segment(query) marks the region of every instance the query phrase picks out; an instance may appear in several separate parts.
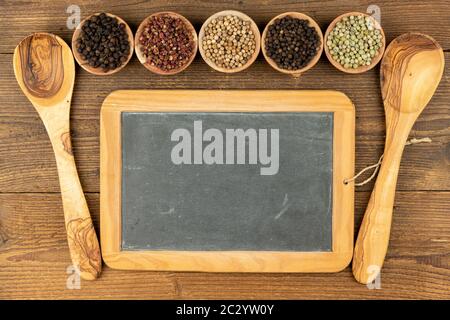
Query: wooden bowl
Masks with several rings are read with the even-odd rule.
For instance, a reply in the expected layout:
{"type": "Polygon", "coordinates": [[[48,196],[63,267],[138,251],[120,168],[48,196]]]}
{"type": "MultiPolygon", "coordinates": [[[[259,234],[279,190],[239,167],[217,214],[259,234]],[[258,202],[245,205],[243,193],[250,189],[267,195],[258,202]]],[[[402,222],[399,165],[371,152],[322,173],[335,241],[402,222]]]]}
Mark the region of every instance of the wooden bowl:
{"type": "Polygon", "coordinates": [[[119,23],[124,23],[126,27],[126,31],[127,33],[130,46],[130,51],[128,56],[126,62],[119,67],[115,69],[104,72],[100,67],[96,68],[90,66],[87,61],[82,59],[76,48],[76,40],[78,39],[79,35],[82,30],[81,29],[85,22],[90,18],[95,15],[99,15],[101,13],[95,13],[82,20],[75,30],[72,37],[72,43],[71,45],[73,54],[78,64],[85,70],[93,74],[98,75],[110,75],[115,73],[123,69],[127,65],[131,58],[133,54],[133,47],[134,49],[133,40],[133,34],[129,26],[124,20],[117,16],[110,13],[105,13],[107,16],[112,17],[117,19],[119,23]]]}
{"type": "Polygon", "coordinates": [[[281,14],[274,17],[266,26],[263,32],[261,41],[262,43],[262,51],[265,58],[268,63],[276,70],[283,73],[288,74],[295,76],[299,76],[314,66],[319,60],[323,51],[324,44],[322,31],[316,21],[307,15],[302,13],[296,12],[286,12],[281,14]],[[316,54],[306,66],[300,69],[294,70],[289,70],[280,68],[273,59],[269,57],[265,47],[265,41],[270,24],[271,25],[278,19],[285,17],[286,16],[290,16],[294,18],[305,20],[309,21],[309,25],[313,27],[316,31],[321,41],[320,46],[316,54]]]}
{"type": "Polygon", "coordinates": [[[200,30],[199,35],[199,50],[202,57],[205,62],[212,68],[220,72],[227,73],[236,73],[241,71],[249,67],[256,59],[260,51],[260,33],[258,27],[254,21],[250,17],[243,13],[239,11],[233,10],[227,10],[218,12],[209,17],[203,24],[200,30]],[[202,41],[205,33],[205,29],[209,24],[212,20],[222,16],[229,16],[227,15],[236,16],[244,21],[249,21],[251,30],[255,37],[255,51],[246,63],[240,67],[232,69],[223,68],[218,66],[209,59],[204,51],[202,45],[202,41]]]}
{"type": "Polygon", "coordinates": [[[188,19],[181,15],[177,13],[168,11],[154,13],[144,19],[139,26],[136,32],[135,37],[135,49],[136,55],[143,66],[154,73],[161,75],[171,75],[176,74],[184,70],[191,64],[195,57],[197,52],[198,42],[197,34],[194,27],[188,19]],[[182,67],[168,71],[163,70],[157,67],[150,64],[147,59],[144,55],[141,49],[141,44],[139,43],[139,39],[142,33],[150,18],[158,15],[165,15],[180,19],[184,22],[188,29],[191,31],[194,48],[190,58],[182,67]]]}
{"type": "Polygon", "coordinates": [[[352,74],[356,74],[365,72],[371,69],[377,65],[381,59],[384,53],[386,42],[386,40],[384,32],[378,21],[371,16],[367,14],[359,12],[350,12],[341,15],[336,18],[331,22],[326,31],[324,38],[324,43],[326,44],[328,37],[330,33],[334,28],[337,22],[341,21],[345,17],[352,16],[350,15],[358,16],[362,15],[370,18],[374,23],[374,27],[380,31],[382,36],[382,43],[377,55],[373,57],[371,64],[367,66],[361,66],[355,69],[351,68],[345,68],[339,63],[333,59],[330,53],[327,45],[325,45],[325,53],[327,57],[331,64],[339,70],[346,73],[352,74]]]}

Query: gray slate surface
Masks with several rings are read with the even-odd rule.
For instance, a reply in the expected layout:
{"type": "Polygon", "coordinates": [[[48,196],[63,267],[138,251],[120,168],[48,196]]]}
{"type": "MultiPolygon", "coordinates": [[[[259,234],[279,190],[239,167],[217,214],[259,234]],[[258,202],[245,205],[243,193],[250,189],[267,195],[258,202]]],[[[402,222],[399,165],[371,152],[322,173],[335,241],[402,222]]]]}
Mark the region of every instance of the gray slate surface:
{"type": "Polygon", "coordinates": [[[122,250],[201,250],[314,251],[330,251],[332,247],[331,223],[332,197],[332,147],[333,113],[130,113],[122,113],[122,232],[122,250]],[[176,143],[170,139],[173,129],[188,128],[192,133],[194,120],[203,120],[203,130],[214,127],[223,131],[227,128],[279,129],[279,173],[271,176],[260,176],[260,165],[173,165],[170,156],[172,148],[176,143]]]}

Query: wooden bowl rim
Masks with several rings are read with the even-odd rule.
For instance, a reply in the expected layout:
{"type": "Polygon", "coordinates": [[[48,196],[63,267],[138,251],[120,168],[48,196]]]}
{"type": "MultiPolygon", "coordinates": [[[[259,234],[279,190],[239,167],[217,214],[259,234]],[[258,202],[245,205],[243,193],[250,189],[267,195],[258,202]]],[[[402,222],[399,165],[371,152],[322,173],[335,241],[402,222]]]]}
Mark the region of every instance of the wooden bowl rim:
{"type": "Polygon", "coordinates": [[[304,13],[298,12],[286,12],[278,15],[271,19],[266,25],[263,32],[261,40],[261,46],[263,54],[266,60],[271,67],[280,72],[287,74],[296,75],[300,75],[315,66],[319,60],[322,54],[324,46],[324,39],[322,31],[320,27],[316,21],[312,18],[304,13]],[[300,69],[294,70],[288,70],[280,68],[278,66],[273,59],[269,57],[266,51],[265,46],[265,38],[266,38],[269,26],[274,23],[275,20],[285,17],[286,16],[292,16],[292,17],[309,21],[310,25],[314,27],[320,38],[321,43],[319,49],[313,59],[304,67],[300,69]]]}
{"type": "Polygon", "coordinates": [[[138,59],[145,68],[152,72],[156,74],[163,75],[171,75],[179,73],[186,69],[193,61],[197,53],[198,41],[197,33],[193,25],[187,18],[180,14],[175,12],[169,11],[162,11],[160,12],[156,12],[151,14],[142,20],[135,34],[134,42],[135,48],[135,52],[138,59]],[[161,70],[160,68],[150,65],[147,60],[142,53],[140,49],[139,37],[142,33],[143,29],[150,18],[159,15],[167,15],[173,17],[179,18],[186,24],[187,28],[191,31],[192,35],[192,39],[194,43],[194,48],[191,56],[184,66],[179,68],[168,71],[161,70]]]}
{"type": "Polygon", "coordinates": [[[101,68],[95,68],[91,67],[88,63],[81,59],[80,55],[76,49],[76,41],[81,31],[81,28],[85,22],[93,16],[101,14],[103,12],[98,12],[88,16],[80,22],[74,31],[72,37],[72,41],[71,45],[73,54],[78,64],[85,70],[92,74],[99,75],[110,75],[118,72],[124,68],[128,64],[131,59],[133,55],[134,45],[134,38],[131,29],[125,20],[118,16],[110,13],[104,12],[107,16],[116,18],[120,23],[124,23],[126,27],[128,38],[130,46],[130,51],[127,60],[119,67],[115,69],[111,70],[107,72],[103,72],[101,68]]]}
{"type": "Polygon", "coordinates": [[[363,73],[375,67],[380,61],[383,56],[385,50],[386,44],[386,39],[384,31],[382,27],[375,18],[370,15],[366,13],[358,12],[355,11],[346,13],[340,15],[333,20],[328,27],[325,34],[324,39],[325,44],[326,44],[329,34],[335,26],[342,18],[347,17],[353,15],[362,15],[371,18],[374,23],[374,27],[379,30],[382,36],[382,44],[379,50],[378,55],[373,58],[371,64],[368,66],[361,66],[355,69],[347,69],[333,59],[330,53],[327,45],[324,46],[324,50],[327,57],[331,64],[337,69],[343,72],[350,74],[356,74],[363,73]]]}
{"type": "Polygon", "coordinates": [[[217,12],[212,15],[203,23],[201,28],[199,32],[199,42],[198,40],[199,50],[200,54],[205,62],[212,68],[217,71],[225,73],[236,73],[244,70],[251,66],[254,62],[258,56],[260,51],[261,46],[260,39],[260,33],[259,29],[257,25],[251,17],[240,11],[234,10],[222,10],[224,11],[217,12]],[[215,64],[207,58],[202,46],[202,39],[204,36],[205,29],[208,24],[214,19],[222,16],[226,16],[229,15],[236,16],[245,21],[250,21],[250,27],[254,34],[255,38],[255,51],[246,63],[240,67],[232,69],[228,69],[220,67],[215,64]]]}

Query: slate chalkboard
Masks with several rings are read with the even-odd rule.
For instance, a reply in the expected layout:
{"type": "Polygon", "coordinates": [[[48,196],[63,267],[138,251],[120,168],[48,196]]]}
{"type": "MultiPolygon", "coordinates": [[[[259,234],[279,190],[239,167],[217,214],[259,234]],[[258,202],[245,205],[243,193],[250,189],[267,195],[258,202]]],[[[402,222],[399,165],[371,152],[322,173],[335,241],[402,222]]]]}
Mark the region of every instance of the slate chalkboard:
{"type": "Polygon", "coordinates": [[[337,91],[259,90],[125,90],[112,92],[102,104],[100,123],[100,226],[102,257],[108,267],[131,270],[225,272],[337,272],[349,265],[353,252],[353,221],[354,185],[343,181],[354,175],[355,114],[353,105],[346,95],[337,91]]]}
{"type": "Polygon", "coordinates": [[[212,250],[295,251],[331,251],[332,242],[333,112],[299,113],[159,113],[123,112],[121,117],[122,157],[122,250],[181,250],[204,251],[212,250]],[[209,132],[216,133],[215,139],[222,139],[222,144],[217,146],[224,155],[211,164],[204,156],[211,141],[201,141],[209,132]],[[266,165],[261,164],[258,157],[265,147],[274,154],[278,142],[278,160],[266,165]],[[231,142],[226,131],[233,133],[237,128],[249,133],[245,138],[245,148],[238,150],[239,140],[234,136],[231,142]],[[237,164],[238,153],[245,151],[245,164],[237,164]],[[184,149],[178,153],[172,149],[182,141],[184,149]],[[181,155],[185,162],[181,163],[180,157],[173,159],[172,154],[181,155]],[[278,131],[278,140],[272,140],[278,131]],[[233,148],[235,155],[228,155],[233,148]],[[228,148],[233,141],[236,146],[228,148]],[[263,144],[265,136],[268,143],[263,144]]]}

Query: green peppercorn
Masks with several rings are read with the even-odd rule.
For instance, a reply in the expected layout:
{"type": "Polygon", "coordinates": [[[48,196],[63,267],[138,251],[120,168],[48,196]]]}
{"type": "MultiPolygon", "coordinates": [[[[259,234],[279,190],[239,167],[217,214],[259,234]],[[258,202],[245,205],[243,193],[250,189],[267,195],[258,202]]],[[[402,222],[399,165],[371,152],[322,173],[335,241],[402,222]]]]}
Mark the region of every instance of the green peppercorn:
{"type": "Polygon", "coordinates": [[[333,59],[347,69],[370,65],[373,59],[377,54],[382,45],[382,35],[379,29],[376,29],[373,18],[362,15],[357,16],[353,15],[341,18],[336,24],[329,34],[326,40],[326,44],[333,59]]]}

